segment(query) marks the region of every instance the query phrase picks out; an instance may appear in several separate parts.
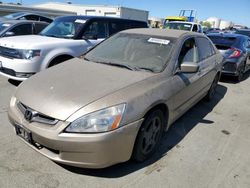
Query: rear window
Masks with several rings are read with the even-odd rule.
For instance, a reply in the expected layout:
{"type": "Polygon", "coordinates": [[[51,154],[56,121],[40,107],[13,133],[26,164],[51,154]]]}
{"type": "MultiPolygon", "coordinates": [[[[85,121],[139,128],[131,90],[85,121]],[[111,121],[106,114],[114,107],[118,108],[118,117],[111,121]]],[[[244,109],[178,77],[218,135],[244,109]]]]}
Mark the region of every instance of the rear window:
{"type": "Polygon", "coordinates": [[[233,47],[237,42],[237,38],[235,37],[231,37],[215,36],[208,36],[212,41],[218,49],[223,50],[229,49],[232,45],[233,47]]]}

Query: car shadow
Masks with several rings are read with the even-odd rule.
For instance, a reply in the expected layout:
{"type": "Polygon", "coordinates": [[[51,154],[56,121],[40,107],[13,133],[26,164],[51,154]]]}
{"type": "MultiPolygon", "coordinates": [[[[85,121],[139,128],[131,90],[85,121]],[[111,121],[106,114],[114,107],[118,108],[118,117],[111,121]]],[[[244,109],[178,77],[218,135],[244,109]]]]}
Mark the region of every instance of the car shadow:
{"type": "Polygon", "coordinates": [[[20,83],[23,83],[20,81],[9,79],[8,79],[8,82],[16,87],[20,85],[20,83]]]}
{"type": "MultiPolygon", "coordinates": [[[[235,77],[226,75],[222,75],[220,81],[221,82],[232,84],[236,84],[239,83],[235,77]]],[[[246,71],[248,72],[245,72],[243,77],[241,81],[242,82],[246,80],[250,77],[250,70],[246,71]]]]}
{"type": "Polygon", "coordinates": [[[168,151],[175,147],[179,147],[178,143],[199,123],[209,126],[213,126],[214,122],[211,120],[205,119],[205,116],[212,111],[215,106],[223,99],[227,91],[226,87],[219,84],[217,90],[216,94],[211,102],[207,102],[204,100],[202,100],[193,107],[173,124],[168,131],[164,134],[162,142],[158,150],[152,158],[142,163],[136,163],[131,160],[127,162],[119,164],[103,169],[86,169],[68,166],[61,164],[57,164],[70,172],[82,175],[99,177],[110,178],[117,178],[122,177],[139,170],[152,164],[159,160],[163,157],[167,155],[168,151]]]}

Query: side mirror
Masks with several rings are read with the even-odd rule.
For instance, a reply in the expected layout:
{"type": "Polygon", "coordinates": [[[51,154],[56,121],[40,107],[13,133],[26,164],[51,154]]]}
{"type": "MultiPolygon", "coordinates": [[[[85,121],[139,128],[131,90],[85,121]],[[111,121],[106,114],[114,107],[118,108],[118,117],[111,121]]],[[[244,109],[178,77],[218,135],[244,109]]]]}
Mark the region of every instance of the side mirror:
{"type": "Polygon", "coordinates": [[[191,62],[183,62],[180,67],[180,72],[185,73],[194,73],[198,72],[199,66],[197,63],[191,62]]]}
{"type": "Polygon", "coordinates": [[[13,32],[6,32],[4,36],[4,37],[8,37],[13,36],[16,34],[13,32]]]}

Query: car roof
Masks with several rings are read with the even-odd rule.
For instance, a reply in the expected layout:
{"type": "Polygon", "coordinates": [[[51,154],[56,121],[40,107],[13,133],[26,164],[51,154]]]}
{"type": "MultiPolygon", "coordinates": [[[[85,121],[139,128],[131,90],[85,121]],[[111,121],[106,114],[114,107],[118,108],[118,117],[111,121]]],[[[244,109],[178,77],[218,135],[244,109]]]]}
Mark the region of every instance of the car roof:
{"type": "Polygon", "coordinates": [[[176,23],[182,23],[191,24],[195,24],[199,25],[199,24],[195,22],[191,22],[181,21],[171,21],[168,23],[173,23],[171,22],[176,23]]]}
{"type": "Polygon", "coordinates": [[[31,15],[35,15],[40,16],[53,20],[53,19],[45,15],[37,13],[31,12],[25,12],[19,11],[21,12],[17,12],[6,15],[4,17],[9,15],[16,14],[17,13],[21,15],[15,16],[18,18],[24,16],[31,15]]]}
{"type": "Polygon", "coordinates": [[[46,22],[42,21],[28,20],[3,20],[1,21],[0,22],[1,23],[7,23],[11,24],[24,23],[38,23],[49,24],[46,22]]]}
{"type": "Polygon", "coordinates": [[[240,38],[247,37],[245,35],[232,33],[208,33],[207,36],[214,36],[227,37],[231,37],[240,38]]]}
{"type": "Polygon", "coordinates": [[[235,31],[249,31],[250,33],[250,28],[246,29],[238,29],[235,31]]]}
{"type": "Polygon", "coordinates": [[[199,34],[201,33],[187,31],[183,30],[167,29],[148,28],[139,28],[137,29],[132,29],[121,31],[121,33],[127,33],[138,34],[149,35],[163,37],[178,38],[184,35],[190,35],[205,36],[204,34],[199,34]]]}
{"type": "Polygon", "coordinates": [[[76,19],[81,19],[85,20],[94,19],[102,19],[117,20],[123,20],[127,21],[126,20],[138,22],[143,22],[147,23],[144,21],[136,20],[126,19],[114,17],[102,16],[85,16],[74,15],[70,16],[61,16],[56,18],[56,20],[65,19],[73,20],[76,19]]]}

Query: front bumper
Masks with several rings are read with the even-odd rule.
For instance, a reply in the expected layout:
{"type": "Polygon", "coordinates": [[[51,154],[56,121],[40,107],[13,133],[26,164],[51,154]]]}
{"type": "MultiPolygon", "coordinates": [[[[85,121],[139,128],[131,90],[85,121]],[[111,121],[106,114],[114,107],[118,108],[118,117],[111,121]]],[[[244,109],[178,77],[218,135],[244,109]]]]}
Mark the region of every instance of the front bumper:
{"type": "Polygon", "coordinates": [[[40,67],[39,58],[33,58],[32,60],[18,59],[13,59],[0,56],[0,75],[4,76],[11,79],[21,81],[25,80],[32,75],[39,71],[40,67]]]}
{"type": "Polygon", "coordinates": [[[22,114],[16,106],[11,106],[8,113],[10,122],[14,125],[18,124],[20,126],[31,132],[33,141],[41,146],[39,149],[37,146],[26,141],[24,142],[43,155],[56,162],[68,165],[87,168],[103,168],[129,160],[132,154],[134,143],[139,129],[143,120],[143,119],[129,124],[110,132],[90,134],[82,134],[64,133],[63,131],[70,123],[59,121],[56,125],[52,126],[34,122],[30,123],[25,120],[22,114]]]}

